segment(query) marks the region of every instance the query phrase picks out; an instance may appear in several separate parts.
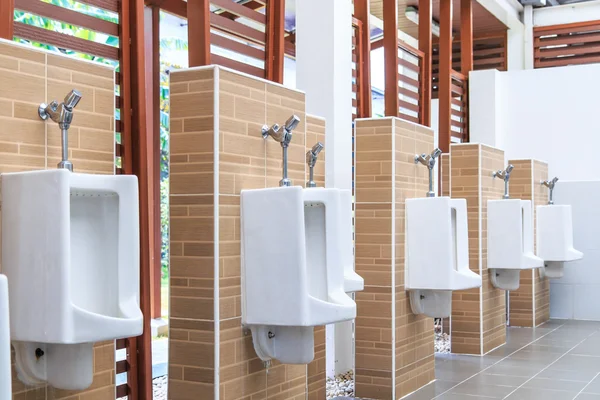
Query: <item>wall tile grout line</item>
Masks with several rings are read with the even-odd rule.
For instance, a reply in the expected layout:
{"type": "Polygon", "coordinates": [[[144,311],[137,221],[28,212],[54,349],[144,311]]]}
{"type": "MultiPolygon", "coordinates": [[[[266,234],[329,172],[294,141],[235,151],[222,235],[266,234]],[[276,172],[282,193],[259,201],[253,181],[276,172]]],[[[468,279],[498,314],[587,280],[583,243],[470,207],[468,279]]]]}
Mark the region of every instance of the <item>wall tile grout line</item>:
{"type": "MultiPolygon", "coordinates": [[[[439,398],[445,394],[450,393],[454,389],[471,379],[480,374],[510,357],[520,351],[550,334],[556,331],[565,325],[564,323],[551,331],[528,343],[513,352],[496,362],[479,371],[471,376],[453,386],[449,389],[432,398],[432,400],[439,398]]],[[[473,357],[478,357],[477,355],[473,357]]]]}
{"type": "Polygon", "coordinates": [[[571,351],[581,344],[590,337],[594,335],[596,332],[596,330],[568,350],[558,358],[549,364],[522,384],[518,387],[516,388],[506,396],[502,399],[506,399],[515,392],[529,382],[535,378],[540,374],[546,370],[557,362],[565,356],[571,351]]]}

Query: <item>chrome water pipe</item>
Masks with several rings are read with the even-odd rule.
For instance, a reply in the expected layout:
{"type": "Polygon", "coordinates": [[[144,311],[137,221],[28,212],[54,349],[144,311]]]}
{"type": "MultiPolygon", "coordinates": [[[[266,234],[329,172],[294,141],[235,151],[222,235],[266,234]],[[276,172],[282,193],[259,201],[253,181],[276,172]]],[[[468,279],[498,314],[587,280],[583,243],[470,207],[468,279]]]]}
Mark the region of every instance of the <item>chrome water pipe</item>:
{"type": "Polygon", "coordinates": [[[38,114],[42,120],[46,120],[49,118],[58,124],[61,132],[62,159],[57,166],[62,169],[67,169],[72,172],[73,170],[73,164],[68,159],[68,131],[72,122],[74,109],[80,101],[82,97],[81,93],[76,90],[73,90],[67,94],[62,103],[59,104],[57,101],[53,101],[49,104],[42,103],[38,108],[38,114]]]}
{"type": "Polygon", "coordinates": [[[278,124],[274,124],[269,128],[266,124],[262,128],[262,135],[265,140],[270,136],[276,141],[280,143],[282,148],[282,157],[283,161],[282,172],[282,178],[279,183],[280,186],[291,186],[292,182],[288,177],[288,170],[287,166],[288,162],[288,147],[292,137],[292,131],[297,127],[300,122],[300,118],[293,114],[285,123],[283,127],[278,124]]]}
{"type": "Polygon", "coordinates": [[[553,197],[553,192],[556,183],[559,179],[558,177],[554,177],[552,180],[548,180],[544,181],[545,180],[540,181],[541,184],[545,186],[549,189],[549,198],[548,205],[552,205],[554,204],[553,197]]]}
{"type": "Polygon", "coordinates": [[[424,165],[428,168],[429,176],[429,190],[427,193],[427,197],[435,197],[435,192],[433,188],[433,171],[435,166],[436,160],[442,153],[441,149],[436,148],[429,154],[424,153],[420,155],[415,155],[414,160],[415,164],[420,163],[424,165]]]}
{"type": "Polygon", "coordinates": [[[314,167],[317,161],[318,154],[321,152],[324,146],[321,142],[317,142],[306,154],[306,162],[309,168],[309,179],[306,183],[306,188],[312,188],[316,187],[316,183],[314,181],[314,167]]]}
{"type": "Polygon", "coordinates": [[[492,177],[495,178],[499,178],[504,180],[505,191],[504,192],[503,199],[509,199],[509,184],[510,174],[514,167],[511,163],[506,168],[505,170],[499,170],[492,173],[492,177]]]}

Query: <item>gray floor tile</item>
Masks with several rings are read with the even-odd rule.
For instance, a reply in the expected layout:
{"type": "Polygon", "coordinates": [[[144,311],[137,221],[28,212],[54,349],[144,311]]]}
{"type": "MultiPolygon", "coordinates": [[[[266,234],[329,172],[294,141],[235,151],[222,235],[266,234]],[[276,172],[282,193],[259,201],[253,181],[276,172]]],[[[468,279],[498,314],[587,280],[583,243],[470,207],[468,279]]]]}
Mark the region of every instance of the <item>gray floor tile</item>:
{"type": "Polygon", "coordinates": [[[545,390],[530,388],[520,388],[508,397],[505,399],[510,400],[573,400],[578,392],[555,391],[553,390],[545,390]]]}
{"type": "Polygon", "coordinates": [[[573,381],[578,381],[587,383],[595,377],[596,373],[591,371],[568,371],[552,369],[546,369],[536,376],[539,378],[544,378],[564,380],[573,381]]]}
{"type": "Polygon", "coordinates": [[[552,390],[558,390],[574,392],[579,392],[586,386],[587,382],[582,382],[563,380],[544,378],[540,378],[536,377],[529,381],[522,386],[525,388],[534,388],[552,390]]]}
{"type": "Polygon", "coordinates": [[[458,394],[452,393],[447,393],[435,398],[435,400],[490,400],[495,398],[493,397],[474,395],[458,394]]]}
{"type": "Polygon", "coordinates": [[[498,399],[502,399],[515,389],[515,388],[507,386],[503,386],[487,385],[468,381],[461,384],[451,390],[450,393],[459,394],[464,394],[490,397],[498,399]]]}
{"type": "Polygon", "coordinates": [[[519,376],[499,375],[487,374],[485,371],[466,381],[469,383],[473,382],[486,385],[507,386],[515,388],[520,386],[530,378],[519,376]]]}
{"type": "Polygon", "coordinates": [[[575,400],[600,400],[600,394],[595,394],[587,393],[583,392],[585,393],[580,393],[576,398],[575,396],[575,400]]]}
{"type": "Polygon", "coordinates": [[[585,393],[589,393],[600,394],[600,376],[596,376],[585,388],[583,391],[585,393]]]}
{"type": "Polygon", "coordinates": [[[525,363],[522,365],[516,365],[512,363],[505,363],[503,361],[485,370],[485,374],[504,375],[523,377],[530,378],[541,371],[545,367],[540,367],[530,366],[525,363]]]}
{"type": "Polygon", "coordinates": [[[585,356],[579,355],[568,354],[558,360],[547,369],[562,370],[585,371],[591,371],[596,373],[600,372],[600,357],[585,356]]]}
{"type": "Polygon", "coordinates": [[[457,384],[454,382],[450,382],[437,380],[425,386],[418,391],[404,398],[403,400],[430,400],[439,395],[447,391],[457,384]]]}

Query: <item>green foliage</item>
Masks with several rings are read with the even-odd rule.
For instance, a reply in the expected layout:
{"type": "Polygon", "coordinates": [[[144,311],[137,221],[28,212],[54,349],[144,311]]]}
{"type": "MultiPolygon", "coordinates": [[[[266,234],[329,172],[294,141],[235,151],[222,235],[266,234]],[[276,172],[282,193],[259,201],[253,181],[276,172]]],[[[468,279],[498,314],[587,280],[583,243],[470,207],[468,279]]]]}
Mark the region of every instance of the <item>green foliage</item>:
{"type": "MultiPolygon", "coordinates": [[[[169,273],[169,78],[168,74],[170,70],[181,68],[183,66],[171,64],[161,57],[160,106],[160,163],[160,197],[162,245],[161,250],[162,283],[166,289],[169,273]]],[[[18,10],[14,11],[14,19],[18,22],[115,47],[119,47],[119,38],[117,37],[96,32],[87,29],[18,10]]],[[[42,1],[73,10],[114,23],[118,23],[118,14],[114,13],[72,0],[42,0],[42,1]]],[[[50,45],[21,39],[14,40],[36,47],[74,57],[110,65],[118,69],[118,61],[105,59],[101,57],[80,53],[50,45]]],[[[187,42],[176,38],[162,38],[160,44],[161,53],[169,51],[187,51],[188,46],[187,42]]],[[[120,143],[121,137],[117,132],[115,140],[120,143]]],[[[115,117],[120,120],[120,113],[116,109],[115,117]]],[[[120,166],[122,160],[116,159],[116,165],[120,166]]],[[[116,92],[118,96],[119,90],[117,86],[116,92]]]]}

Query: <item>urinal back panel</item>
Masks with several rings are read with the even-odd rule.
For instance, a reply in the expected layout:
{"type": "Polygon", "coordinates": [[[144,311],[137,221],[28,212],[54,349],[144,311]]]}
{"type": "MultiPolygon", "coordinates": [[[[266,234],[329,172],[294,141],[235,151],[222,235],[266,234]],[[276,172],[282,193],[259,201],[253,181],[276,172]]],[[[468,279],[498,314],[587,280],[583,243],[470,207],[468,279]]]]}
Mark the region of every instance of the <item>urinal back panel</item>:
{"type": "Polygon", "coordinates": [[[306,310],[305,296],[307,288],[304,215],[304,205],[301,187],[288,187],[241,191],[241,222],[242,262],[242,323],[247,324],[264,325],[268,324],[279,325],[298,325],[297,320],[304,318],[306,310]]]}
{"type": "Polygon", "coordinates": [[[567,205],[548,205],[544,206],[538,206],[537,211],[537,255],[546,260],[552,261],[559,260],[567,260],[569,255],[569,249],[573,249],[573,227],[571,206],[567,205]]]}
{"type": "Polygon", "coordinates": [[[487,205],[488,209],[487,218],[488,216],[488,268],[512,269],[519,268],[523,251],[523,237],[522,214],[521,201],[517,199],[509,199],[505,200],[490,200],[487,205]]]}

